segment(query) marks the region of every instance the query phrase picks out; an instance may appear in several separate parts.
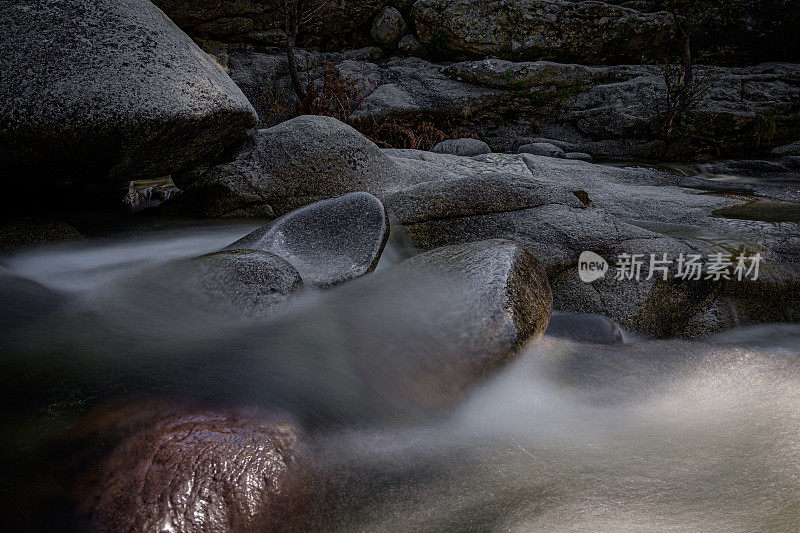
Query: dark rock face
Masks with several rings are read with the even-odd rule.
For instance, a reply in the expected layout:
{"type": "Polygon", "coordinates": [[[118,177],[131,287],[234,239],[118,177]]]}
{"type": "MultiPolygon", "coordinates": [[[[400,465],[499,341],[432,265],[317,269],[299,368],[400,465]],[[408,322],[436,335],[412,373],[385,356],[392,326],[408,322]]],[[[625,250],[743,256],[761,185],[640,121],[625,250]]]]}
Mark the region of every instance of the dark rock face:
{"type": "Polygon", "coordinates": [[[47,243],[73,240],[82,238],[79,232],[73,227],[61,221],[23,217],[0,222],[0,250],[19,248],[47,243]]]}
{"type": "Polygon", "coordinates": [[[293,211],[230,245],[228,249],[260,250],[273,253],[288,260],[299,272],[305,282],[314,286],[327,287],[340,284],[370,272],[375,269],[389,235],[388,217],[381,201],[367,193],[351,193],[335,198],[321,201],[293,211]]]}
{"type": "Polygon", "coordinates": [[[468,138],[463,138],[459,139],[451,139],[443,141],[435,145],[432,150],[433,152],[465,156],[474,156],[487,153],[491,153],[491,148],[484,142],[476,139],[468,138]]]}
{"type": "Polygon", "coordinates": [[[179,212],[221,217],[249,215],[275,217],[312,202],[352,192],[363,191],[378,195],[413,182],[414,177],[405,173],[374,144],[354,129],[333,118],[318,116],[301,116],[267,129],[257,131],[251,144],[234,162],[213,167],[174,201],[163,203],[166,212],[179,212]]]}
{"type": "Polygon", "coordinates": [[[616,324],[608,318],[596,315],[553,312],[549,326],[546,332],[547,336],[562,338],[578,342],[587,342],[601,344],[617,344],[623,341],[621,332],[616,324]]]}
{"type": "Polygon", "coordinates": [[[305,444],[302,429],[289,419],[259,412],[192,409],[167,403],[143,402],[93,415],[74,431],[82,445],[75,448],[83,455],[94,455],[87,473],[79,477],[72,492],[78,503],[78,520],[89,529],[109,531],[151,531],[214,532],[267,530],[290,523],[293,514],[307,499],[304,476],[305,444]]]}
{"type": "Polygon", "coordinates": [[[670,44],[674,34],[673,16],[665,12],[645,13],[611,4],[593,1],[541,0],[505,0],[489,3],[466,0],[420,0],[413,5],[413,16],[420,42],[440,53],[498,57],[509,56],[525,59],[553,59],[594,63],[616,63],[640,59],[643,53],[670,44]]]}
{"type": "MultiPolygon", "coordinates": [[[[800,134],[797,101],[800,89],[796,81],[800,73],[796,64],[776,63],[739,67],[698,67],[698,73],[713,83],[697,114],[698,137],[716,140],[689,146],[665,146],[654,129],[658,118],[653,110],[663,92],[664,79],[656,67],[635,65],[590,66],[542,61],[518,62],[496,59],[463,62],[442,66],[415,57],[395,58],[382,62],[367,58],[346,57],[342,54],[328,57],[341,76],[347,76],[363,84],[363,103],[351,114],[350,121],[395,121],[412,123],[439,117],[450,126],[461,126],[482,139],[496,152],[514,151],[523,144],[550,143],[567,152],[582,152],[602,160],[628,160],[686,158],[688,154],[711,158],[749,156],[795,141],[800,134]],[[763,117],[774,117],[775,136],[761,147],[754,144],[754,133],[763,117]]],[[[288,82],[283,75],[275,75],[273,65],[284,61],[277,55],[238,52],[231,55],[232,76],[249,88],[283,86],[288,82]]]]}
{"type": "MultiPolygon", "coordinates": [[[[154,0],[156,4],[185,31],[196,38],[229,42],[243,42],[261,45],[278,45],[285,42],[283,0],[234,0],[221,2],[217,0],[154,0]]],[[[368,41],[369,23],[388,2],[384,0],[345,0],[334,2],[308,2],[309,10],[301,14],[310,17],[310,23],[303,26],[298,37],[301,44],[320,46],[327,49],[348,47],[368,41]]]]}
{"type": "Polygon", "coordinates": [[[252,106],[224,72],[159,10],[146,0],[106,0],[63,2],[51,0],[21,0],[4,7],[0,31],[4,36],[0,48],[0,68],[5,74],[0,81],[0,166],[11,175],[51,175],[55,181],[66,179],[65,174],[84,179],[94,178],[117,188],[127,180],[156,177],[172,173],[216,154],[243,137],[257,119],[252,106]]]}

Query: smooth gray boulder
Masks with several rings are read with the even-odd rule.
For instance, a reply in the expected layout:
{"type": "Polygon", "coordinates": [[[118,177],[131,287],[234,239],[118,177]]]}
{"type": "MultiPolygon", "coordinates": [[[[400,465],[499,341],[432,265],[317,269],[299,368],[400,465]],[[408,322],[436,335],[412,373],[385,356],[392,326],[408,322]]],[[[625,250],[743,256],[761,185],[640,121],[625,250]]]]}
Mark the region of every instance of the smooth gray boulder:
{"type": "Polygon", "coordinates": [[[591,155],[587,153],[581,152],[569,152],[565,154],[564,159],[585,161],[589,162],[593,159],[591,155]]]}
{"type": "Polygon", "coordinates": [[[389,221],[383,205],[378,199],[368,193],[358,192],[314,203],[294,211],[255,231],[230,245],[227,250],[259,250],[273,253],[284,258],[298,270],[304,282],[313,286],[328,287],[340,284],[370,272],[376,267],[389,235],[389,221]]]}
{"type": "Polygon", "coordinates": [[[452,276],[476,292],[472,306],[461,310],[460,326],[462,331],[472,332],[464,351],[477,359],[476,371],[481,373],[507,359],[508,355],[529,340],[543,335],[548,326],[552,309],[552,295],[545,271],[531,251],[513,241],[501,239],[492,239],[433,249],[411,258],[397,268],[418,268],[437,275],[452,276]]]}
{"type": "Polygon", "coordinates": [[[450,139],[437,143],[432,150],[433,152],[463,156],[474,156],[489,153],[493,150],[484,142],[477,139],[469,138],[460,138],[458,139],[450,139]]]}
{"type": "Polygon", "coordinates": [[[657,337],[699,336],[731,327],[746,317],[747,323],[790,320],[799,298],[778,296],[797,293],[800,274],[800,236],[784,230],[783,223],[742,225],[741,220],[729,220],[723,217],[742,218],[742,209],[758,212],[747,216],[787,221],[792,214],[786,185],[750,185],[752,192],[772,195],[781,202],[751,204],[746,208],[729,209],[743,202],[726,193],[744,185],[656,169],[639,167],[623,168],[542,156],[493,153],[470,158],[408,150],[392,150],[392,157],[400,164],[415,165],[441,180],[423,183],[389,195],[384,201],[413,244],[423,250],[492,238],[511,238],[534,252],[549,274],[556,309],[609,316],[627,330],[657,337]],[[672,272],[666,282],[656,276],[647,280],[649,257],[666,253],[674,262],[681,254],[711,253],[719,250],[742,249],[752,256],[758,250],[767,266],[758,282],[680,282],[672,272]],[[587,284],[578,279],[577,259],[583,251],[593,251],[612,263],[606,278],[587,284]],[[615,280],[615,259],[621,254],[640,254],[645,260],[640,281],[615,280]],[[724,194],[703,194],[710,189],[724,194]]]}
{"type": "Polygon", "coordinates": [[[248,249],[227,249],[195,258],[168,263],[137,274],[109,292],[110,300],[121,297],[135,300],[139,294],[161,294],[161,300],[157,305],[184,308],[184,313],[194,313],[201,316],[220,313],[236,317],[258,317],[271,316],[289,301],[292,294],[304,285],[299,273],[287,260],[269,251],[248,249]],[[121,291],[122,296],[116,295],[121,291]]]}
{"type": "Polygon", "coordinates": [[[526,154],[558,158],[565,158],[565,154],[564,150],[552,144],[546,143],[539,142],[522,145],[517,150],[517,154],[521,154],[528,153],[526,154]]]}
{"type": "Polygon", "coordinates": [[[126,180],[152,178],[170,174],[214,156],[244,137],[248,129],[255,125],[257,118],[251,105],[225,72],[162,12],[147,0],[18,0],[3,6],[0,22],[0,69],[4,74],[0,80],[0,171],[13,175],[45,177],[58,181],[71,177],[117,186],[124,185],[126,180]]]}
{"type": "Polygon", "coordinates": [[[396,8],[386,6],[376,18],[373,23],[370,32],[371,38],[381,47],[388,50],[392,50],[397,47],[399,41],[408,31],[407,25],[402,15],[396,8]]]}
{"type": "Polygon", "coordinates": [[[425,182],[388,196],[385,200],[386,207],[400,224],[414,224],[432,220],[454,218],[521,210],[557,202],[574,207],[582,207],[578,198],[567,188],[547,188],[514,174],[497,174],[470,176],[446,180],[425,182]]]}
{"type": "Polygon", "coordinates": [[[257,131],[235,161],[211,168],[179,196],[161,205],[166,213],[223,217],[252,216],[272,217],[279,216],[304,205],[351,192],[364,191],[379,196],[414,183],[416,178],[399,167],[373,143],[353,128],[331,117],[315,116],[300,116],[270,128],[257,131]]]}
{"type": "Polygon", "coordinates": [[[200,297],[208,299],[210,304],[223,305],[230,310],[247,315],[270,312],[288,300],[290,294],[300,288],[303,283],[300,275],[290,263],[276,254],[266,251],[248,250],[225,250],[201,256],[190,261],[195,273],[186,273],[200,297]]]}
{"type": "Polygon", "coordinates": [[[597,315],[553,312],[548,328],[545,335],[553,337],[562,338],[578,342],[584,342],[600,344],[618,344],[623,342],[622,334],[618,326],[611,320],[605,317],[597,315]]]}

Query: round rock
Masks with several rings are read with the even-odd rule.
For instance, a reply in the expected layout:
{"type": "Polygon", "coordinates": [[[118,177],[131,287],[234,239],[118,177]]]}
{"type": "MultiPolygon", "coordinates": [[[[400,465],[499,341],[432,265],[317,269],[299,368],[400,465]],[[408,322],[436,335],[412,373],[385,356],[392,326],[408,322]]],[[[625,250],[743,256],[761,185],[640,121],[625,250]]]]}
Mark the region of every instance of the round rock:
{"type": "Polygon", "coordinates": [[[390,50],[395,48],[403,35],[407,33],[408,29],[407,25],[400,12],[395,7],[386,7],[376,18],[371,28],[370,35],[374,41],[383,48],[390,50]]]}
{"type": "Polygon", "coordinates": [[[271,252],[284,258],[298,270],[304,282],[320,287],[328,287],[340,284],[370,272],[376,267],[389,235],[389,225],[387,213],[380,200],[368,193],[357,192],[314,203],[294,211],[255,231],[229,246],[228,250],[249,249],[271,252]]]}
{"type": "Polygon", "coordinates": [[[566,155],[563,149],[559,148],[559,147],[549,143],[531,143],[520,146],[517,150],[517,153],[521,154],[525,153],[535,155],[558,158],[564,158],[566,155]]]}
{"type": "Polygon", "coordinates": [[[442,141],[435,145],[432,150],[433,152],[447,154],[463,156],[474,156],[491,153],[491,149],[485,142],[471,138],[460,138],[442,141]]]}
{"type": "Polygon", "coordinates": [[[151,401],[98,412],[79,425],[73,438],[76,454],[95,454],[91,469],[80,473],[73,489],[79,520],[90,530],[117,531],[173,531],[192,532],[257,531],[288,526],[293,509],[302,507],[308,499],[304,465],[307,457],[302,429],[290,419],[254,411],[193,409],[168,403],[151,401]]]}
{"type": "Polygon", "coordinates": [[[233,162],[212,167],[181,194],[163,204],[162,211],[171,214],[219,217],[236,217],[249,216],[274,217],[314,202],[352,192],[365,191],[380,196],[416,182],[415,178],[401,168],[376,145],[353,128],[331,117],[305,115],[289,120],[270,128],[256,131],[248,144],[233,162]]]}

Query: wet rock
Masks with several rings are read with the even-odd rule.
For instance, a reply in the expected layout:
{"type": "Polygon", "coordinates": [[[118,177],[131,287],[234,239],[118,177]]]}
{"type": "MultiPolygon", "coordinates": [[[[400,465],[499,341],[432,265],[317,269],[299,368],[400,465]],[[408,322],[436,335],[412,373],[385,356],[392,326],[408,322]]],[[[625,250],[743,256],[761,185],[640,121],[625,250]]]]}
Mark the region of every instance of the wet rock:
{"type": "Polygon", "coordinates": [[[94,457],[86,470],[77,472],[72,490],[80,525],[93,530],[116,531],[150,531],[215,532],[267,530],[288,526],[309,499],[310,487],[306,486],[307,443],[300,427],[292,419],[258,411],[198,409],[167,402],[150,401],[135,403],[93,414],[74,430],[72,448],[78,457],[94,457]]]}
{"type": "Polygon", "coordinates": [[[491,153],[491,148],[485,142],[471,138],[461,138],[459,139],[451,139],[440,142],[435,145],[432,150],[433,152],[463,156],[474,156],[487,153],[491,153]]]}
{"type": "Polygon", "coordinates": [[[4,172],[20,176],[51,176],[55,180],[75,179],[123,188],[130,179],[153,178],[169,174],[216,155],[245,136],[247,130],[255,124],[256,115],[246,98],[220,67],[156,7],[146,0],[119,2],[110,0],[63,2],[51,0],[23,0],[4,7],[0,31],[5,37],[0,45],[0,68],[6,73],[0,82],[0,164],[4,172]]]}
{"type": "Polygon", "coordinates": [[[393,7],[386,7],[376,18],[373,23],[370,32],[372,39],[381,47],[388,50],[392,50],[396,48],[400,40],[407,32],[408,28],[404,19],[400,12],[393,7]]]}
{"type": "Polygon", "coordinates": [[[534,155],[552,157],[561,158],[565,158],[565,152],[560,148],[552,144],[546,143],[533,143],[529,144],[523,145],[517,149],[517,153],[521,154],[525,153],[534,155]]]}
{"type": "Polygon", "coordinates": [[[333,118],[318,116],[301,116],[267,129],[257,131],[252,141],[233,162],[213,167],[203,174],[199,180],[172,201],[162,204],[166,212],[222,217],[245,216],[279,216],[304,205],[350,192],[363,191],[378,195],[414,183],[414,178],[402,170],[373,143],[353,128],[333,118]]]}
{"type": "Polygon", "coordinates": [[[622,342],[622,335],[617,325],[611,320],[605,317],[597,315],[553,312],[548,328],[545,334],[549,336],[566,339],[578,342],[585,342],[601,344],[617,344],[622,342]]]}
{"type": "MultiPolygon", "coordinates": [[[[533,255],[513,241],[493,240],[436,249],[416,256],[401,263],[326,292],[311,306],[258,330],[266,340],[256,346],[271,353],[252,370],[258,374],[257,383],[240,385],[235,393],[251,399],[267,395],[280,406],[313,423],[381,421],[426,419],[437,414],[440,408],[452,406],[466,390],[513,358],[522,344],[545,333],[551,309],[551,295],[546,276],[533,255]],[[291,371],[281,367],[281,361],[290,361],[291,371]],[[324,350],[318,349],[323,338],[324,350]]],[[[252,365],[249,359],[242,359],[242,365],[252,365]]]]}
{"type": "Polygon", "coordinates": [[[502,356],[524,344],[527,340],[541,336],[547,328],[552,310],[552,295],[544,270],[531,252],[513,241],[497,239],[438,248],[413,257],[405,262],[403,268],[423,268],[428,271],[457,277],[479,291],[475,307],[463,310],[462,326],[471,331],[480,324],[484,334],[471,339],[473,352],[480,344],[485,344],[488,356],[502,356]]]}
{"type": "Polygon", "coordinates": [[[553,0],[503,0],[499,5],[461,0],[420,0],[413,5],[413,17],[420,40],[423,44],[437,47],[440,53],[495,57],[512,56],[524,59],[554,59],[588,63],[619,62],[640,59],[643,53],[671,44],[674,38],[674,23],[671,15],[665,12],[645,13],[604,2],[553,0]]]}
{"type": "Polygon", "coordinates": [[[176,320],[192,316],[197,321],[208,320],[212,317],[256,318],[273,316],[286,306],[293,294],[304,285],[298,270],[285,259],[269,251],[234,249],[207,254],[196,258],[171,262],[140,272],[121,280],[102,295],[102,300],[93,299],[87,305],[113,306],[114,301],[125,299],[142,308],[149,309],[151,314],[163,313],[165,309],[170,309],[176,320]],[[158,301],[151,301],[145,295],[160,294],[158,301]]]}
{"type": "Polygon", "coordinates": [[[38,218],[23,217],[0,222],[0,250],[5,250],[38,245],[47,243],[69,241],[83,238],[75,228],[64,222],[38,218]]]}
{"type": "Polygon", "coordinates": [[[370,272],[376,267],[389,235],[389,225],[386,212],[380,200],[367,193],[352,193],[314,203],[287,214],[261,229],[255,231],[229,246],[230,250],[244,249],[271,252],[285,259],[297,269],[305,282],[311,285],[326,287],[340,284],[370,272]]]}
{"type": "Polygon", "coordinates": [[[288,300],[290,294],[299,289],[303,283],[300,275],[294,267],[282,257],[268,251],[244,249],[222,251],[205,255],[190,261],[194,272],[189,271],[184,273],[189,285],[192,285],[192,292],[207,300],[208,306],[223,306],[231,311],[247,315],[272,311],[288,300]]]}

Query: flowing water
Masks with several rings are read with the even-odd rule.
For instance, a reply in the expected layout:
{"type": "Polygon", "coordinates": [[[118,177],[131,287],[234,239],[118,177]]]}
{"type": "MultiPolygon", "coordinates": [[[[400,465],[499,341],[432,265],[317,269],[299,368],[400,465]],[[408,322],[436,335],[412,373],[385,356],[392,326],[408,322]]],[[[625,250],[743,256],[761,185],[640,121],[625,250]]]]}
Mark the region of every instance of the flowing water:
{"type": "MultiPolygon", "coordinates": [[[[122,394],[203,391],[206,400],[281,406],[317,426],[318,458],[330,469],[345,472],[341,494],[318,510],[320,528],[367,531],[666,531],[796,531],[800,526],[800,326],[785,324],[757,326],[727,332],[703,341],[637,341],[612,347],[545,338],[528,346],[517,360],[473,389],[456,405],[426,414],[418,395],[430,392],[402,381],[403,361],[435,355],[447,342],[419,324],[436,321],[442,306],[467,305],[456,287],[433,280],[377,288],[366,281],[323,293],[303,292],[289,314],[307,319],[256,320],[197,311],[167,291],[129,282],[170,261],[197,256],[226,246],[253,228],[247,225],[205,225],[124,235],[30,250],[2,257],[5,300],[0,305],[3,392],[7,397],[2,448],[4,459],[34,458],[45,441],[90,408],[122,394]],[[362,421],[356,426],[319,422],[344,413],[362,421]]],[[[402,260],[402,249],[392,247],[385,256],[390,263],[402,260]]],[[[11,470],[30,464],[17,460],[11,470]]]]}

